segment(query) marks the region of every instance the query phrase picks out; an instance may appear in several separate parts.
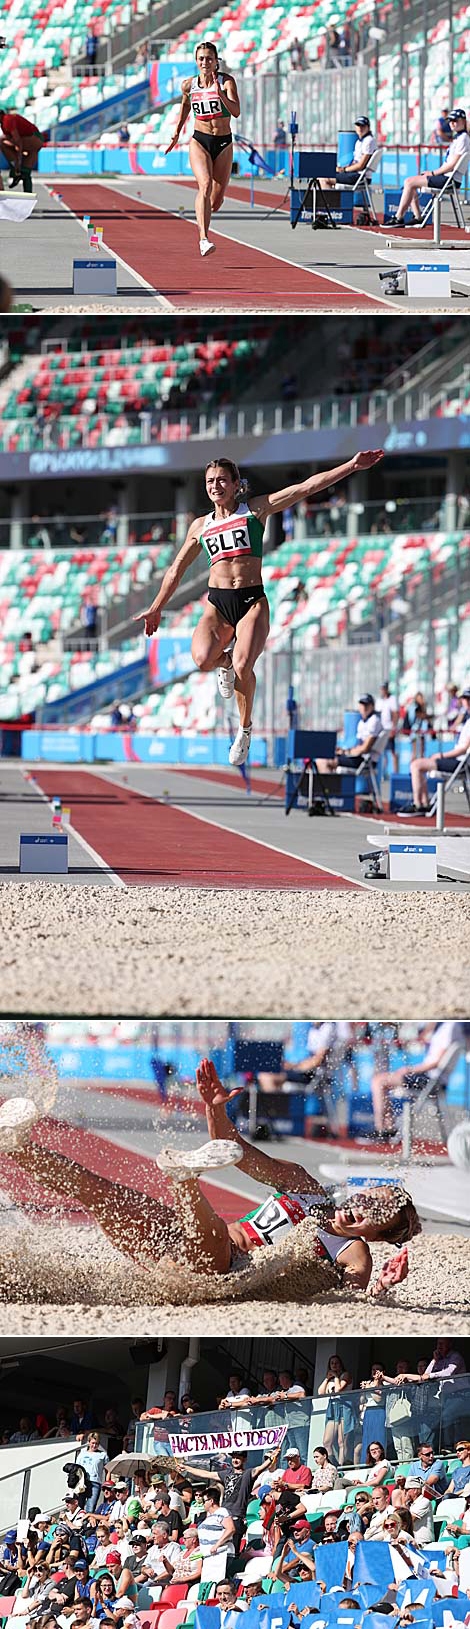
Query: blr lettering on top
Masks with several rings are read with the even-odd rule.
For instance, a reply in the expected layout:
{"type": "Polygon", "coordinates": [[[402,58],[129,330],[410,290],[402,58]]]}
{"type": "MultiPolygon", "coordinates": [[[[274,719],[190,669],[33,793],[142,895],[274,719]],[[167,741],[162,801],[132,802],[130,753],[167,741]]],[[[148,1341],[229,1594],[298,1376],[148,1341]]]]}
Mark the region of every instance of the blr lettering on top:
{"type": "Polygon", "coordinates": [[[215,559],[225,554],[238,555],[251,552],[251,542],[248,530],[247,522],[240,521],[236,525],[230,520],[222,523],[212,531],[208,529],[205,535],[207,545],[207,549],[211,559],[215,559]]]}
{"type": "Polygon", "coordinates": [[[225,106],[219,93],[213,90],[199,87],[197,78],[192,81],[190,92],[191,109],[194,117],[200,119],[225,118],[229,117],[228,110],[225,106]]]}

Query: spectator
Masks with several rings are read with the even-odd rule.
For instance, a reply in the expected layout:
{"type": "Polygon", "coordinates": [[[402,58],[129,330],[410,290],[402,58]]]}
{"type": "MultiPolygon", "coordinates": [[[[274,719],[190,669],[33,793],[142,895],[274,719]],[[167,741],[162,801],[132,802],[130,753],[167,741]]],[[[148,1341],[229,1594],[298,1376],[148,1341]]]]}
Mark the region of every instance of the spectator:
{"type": "Polygon", "coordinates": [[[432,1501],[423,1493],[423,1478],[416,1475],[407,1475],[404,1491],[404,1508],[408,1510],[411,1517],[413,1535],[420,1546],[434,1544],[434,1518],[432,1501]]]}
{"type": "Polygon", "coordinates": [[[119,128],[118,135],[118,144],[120,149],[128,147],[131,139],[129,129],[127,124],[123,123],[119,128]]]}
{"type": "Polygon", "coordinates": [[[337,1464],[341,1465],[354,1458],[354,1434],[357,1421],[356,1402],[342,1395],[346,1392],[352,1391],[353,1384],[351,1375],[345,1368],[340,1354],[332,1354],[328,1361],[328,1367],[325,1379],[318,1387],[318,1396],[328,1396],[328,1403],[325,1418],[324,1445],[337,1464]]]}
{"type": "Polygon", "coordinates": [[[361,1463],[366,1463],[367,1450],[371,1442],[386,1439],[386,1409],[384,1385],[384,1372],[381,1364],[372,1364],[371,1377],[368,1381],[361,1382],[361,1390],[367,1394],[360,1404],[362,1424],[361,1463]]]}
{"type": "Polygon", "coordinates": [[[177,1395],[174,1390],[169,1389],[165,1392],[162,1405],[157,1405],[143,1411],[140,1417],[142,1421],[149,1421],[153,1419],[165,1419],[171,1417],[176,1417],[178,1412],[176,1407],[177,1395]]]}
{"type": "Polygon", "coordinates": [[[229,1579],[219,1580],[216,1586],[216,1601],[220,1611],[220,1629],[233,1629],[233,1625],[236,1621],[237,1614],[246,1610],[246,1603],[237,1599],[238,1583],[229,1579]]]}
{"type": "Polygon", "coordinates": [[[100,1499],[102,1486],[108,1459],[108,1454],[100,1445],[98,1432],[93,1431],[88,1434],[86,1447],[82,1448],[77,1457],[77,1464],[83,1467],[91,1484],[91,1490],[88,1496],[85,1507],[87,1512],[95,1512],[100,1499]]]}
{"type": "Polygon", "coordinates": [[[273,144],[275,148],[286,148],[288,140],[286,128],[282,119],[279,118],[273,140],[273,144]]]}
{"type": "Polygon", "coordinates": [[[384,1524],[387,1518],[390,1507],[390,1495],[388,1489],[384,1487],[376,1487],[371,1496],[371,1501],[373,1506],[374,1512],[367,1531],[365,1535],[366,1540],[381,1539],[384,1537],[384,1524]]]}
{"type": "Polygon", "coordinates": [[[229,1386],[225,1397],[220,1400],[219,1409],[224,1409],[228,1408],[233,1409],[241,1407],[250,1401],[250,1393],[248,1388],[242,1381],[242,1376],[238,1373],[233,1372],[229,1377],[229,1386]]]}
{"type": "Polygon", "coordinates": [[[24,1415],[20,1418],[18,1428],[11,1436],[9,1440],[12,1445],[19,1445],[39,1440],[39,1431],[34,1428],[30,1416],[24,1415]]]}
{"type": "Polygon", "coordinates": [[[94,1424],[91,1412],[86,1402],[82,1397],[74,1401],[72,1415],[70,1425],[73,1436],[76,1437],[91,1430],[94,1424]]]}
{"type": "Polygon", "coordinates": [[[315,1466],[311,1483],[311,1491],[321,1493],[330,1491],[338,1486],[338,1473],[336,1468],[329,1458],[327,1450],[324,1446],[317,1446],[313,1451],[313,1458],[315,1466]]]}
{"type": "Polygon", "coordinates": [[[370,1493],[366,1490],[359,1490],[355,1495],[354,1506],[348,1506],[339,1514],[337,1522],[337,1532],[341,1539],[348,1539],[352,1535],[357,1535],[360,1539],[365,1537],[374,1513],[374,1507],[370,1493]]]}
{"type": "Polygon", "coordinates": [[[230,1517],[233,1524],[235,1549],[237,1554],[244,1534],[246,1508],[252,1496],[254,1482],[263,1478],[265,1472],[269,1472],[277,1455],[269,1454],[259,1467],[247,1468],[247,1454],[243,1451],[235,1451],[231,1454],[229,1464],[214,1472],[200,1471],[194,1467],[192,1473],[196,1478],[203,1477],[207,1485],[215,1483],[219,1496],[223,1498],[223,1507],[230,1517]]]}
{"type": "Polygon", "coordinates": [[[370,693],[366,693],[358,699],[358,705],[360,716],[357,726],[356,735],[356,744],[346,751],[337,751],[335,759],[326,761],[319,761],[319,771],[327,773],[342,767],[357,769],[362,758],[373,750],[374,744],[382,730],[380,713],[376,708],[374,697],[370,693]]]}
{"type": "Polygon", "coordinates": [[[452,135],[452,127],[449,121],[449,110],[446,106],[442,111],[441,115],[437,118],[429,139],[431,146],[435,145],[443,148],[447,148],[452,135]]]}
{"type": "Polygon", "coordinates": [[[410,1477],[417,1476],[422,1480],[424,1493],[429,1497],[443,1497],[447,1491],[450,1479],[447,1473],[442,1459],[434,1456],[434,1451],[431,1445],[424,1443],[420,1447],[418,1457],[409,1464],[408,1473],[410,1477]]]}
{"type": "Polygon", "coordinates": [[[85,43],[85,52],[87,68],[87,74],[90,78],[94,75],[96,66],[98,50],[98,40],[95,31],[95,26],[91,23],[88,30],[85,43]]]}
{"type": "Polygon", "coordinates": [[[313,1560],[315,1548],[308,1520],[303,1519],[295,1521],[290,1538],[280,1540],[274,1560],[272,1572],[272,1577],[280,1580],[287,1585],[297,1576],[299,1564],[305,1563],[307,1558],[313,1560]]]}
{"type": "MultiPolygon", "coordinates": [[[[391,1470],[390,1463],[386,1456],[383,1443],[376,1441],[372,1441],[367,1448],[365,1463],[367,1467],[367,1474],[355,1479],[357,1482],[366,1481],[369,1486],[380,1486],[390,1474],[391,1470]]],[[[354,1481],[349,1477],[350,1482],[354,1485],[354,1481]]]]}
{"type": "Polygon", "coordinates": [[[202,1569],[202,1552],[200,1542],[199,1529],[194,1525],[186,1527],[182,1541],[182,1547],[179,1552],[178,1559],[172,1562],[165,1560],[165,1565],[168,1571],[169,1583],[194,1583],[200,1580],[202,1569]]]}
{"type": "Polygon", "coordinates": [[[304,48],[297,36],[295,36],[289,48],[290,62],[291,68],[295,71],[302,69],[305,65],[304,48]]]}
{"type": "Polygon", "coordinates": [[[131,1401],[131,1414],[125,1432],[125,1451],[130,1452],[134,1446],[135,1434],[137,1426],[144,1412],[144,1402],[142,1398],[138,1397],[134,1397],[131,1401]]]}
{"type": "Polygon", "coordinates": [[[460,1496],[465,1495],[466,1497],[470,1496],[470,1441],[464,1440],[456,1443],[455,1453],[459,1456],[461,1463],[460,1467],[456,1467],[452,1470],[451,1477],[446,1493],[446,1497],[456,1494],[460,1496]]]}
{"type": "Polygon", "coordinates": [[[278,1484],[294,1488],[309,1490],[312,1484],[312,1471],[306,1464],[302,1463],[298,1447],[293,1446],[286,1449],[287,1468],[275,1479],[274,1485],[278,1484]]]}
{"type": "Polygon", "coordinates": [[[203,1558],[208,1555],[223,1554],[234,1557],[235,1551],[235,1545],[234,1541],[236,1533],[235,1523],[225,1506],[221,1504],[221,1495],[218,1487],[206,1487],[203,1493],[205,1515],[198,1528],[199,1541],[203,1558]]]}
{"type": "Polygon", "coordinates": [[[444,752],[437,752],[427,757],[417,757],[412,760],[410,768],[414,803],[401,813],[417,813],[426,812],[429,808],[429,802],[426,777],[434,772],[451,775],[461,764],[470,746],[470,688],[466,688],[462,693],[461,699],[466,705],[465,715],[453,746],[444,752]]]}

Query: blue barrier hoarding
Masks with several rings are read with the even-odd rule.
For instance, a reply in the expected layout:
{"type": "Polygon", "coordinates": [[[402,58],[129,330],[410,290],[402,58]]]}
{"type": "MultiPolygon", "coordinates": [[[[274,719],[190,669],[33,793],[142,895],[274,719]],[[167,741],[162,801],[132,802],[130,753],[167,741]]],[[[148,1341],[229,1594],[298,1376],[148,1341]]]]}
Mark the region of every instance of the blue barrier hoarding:
{"type": "MultiPolygon", "coordinates": [[[[57,763],[130,762],[200,765],[229,765],[230,737],[163,734],[142,736],[123,731],[93,734],[84,731],[75,733],[58,730],[30,730],[22,732],[21,755],[26,762],[48,761],[57,763]]],[[[267,743],[263,737],[253,737],[250,763],[263,766],[267,765],[267,743]]]]}
{"type": "MultiPolygon", "coordinates": [[[[40,175],[84,174],[102,175],[119,174],[131,176],[148,175],[171,176],[191,176],[192,172],[190,166],[187,146],[180,147],[170,154],[165,154],[164,148],[154,145],[146,147],[89,147],[65,144],[56,146],[48,146],[41,150],[38,159],[38,170],[40,175]]],[[[237,148],[236,158],[239,174],[251,174],[247,155],[237,148]]]]}

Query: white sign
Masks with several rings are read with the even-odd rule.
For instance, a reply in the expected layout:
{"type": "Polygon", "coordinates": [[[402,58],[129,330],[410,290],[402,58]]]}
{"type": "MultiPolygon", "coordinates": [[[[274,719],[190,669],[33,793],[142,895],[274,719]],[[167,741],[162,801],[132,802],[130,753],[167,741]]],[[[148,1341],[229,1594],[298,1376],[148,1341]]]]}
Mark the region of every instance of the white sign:
{"type": "Polygon", "coordinates": [[[169,1433],[169,1442],[171,1454],[177,1457],[185,1457],[211,1455],[218,1453],[248,1452],[258,1449],[275,1451],[282,1444],[288,1429],[287,1425],[269,1428],[208,1431],[203,1433],[169,1433]]]}
{"type": "Polygon", "coordinates": [[[426,299],[451,299],[450,272],[450,264],[442,262],[412,263],[407,263],[407,292],[409,297],[426,299]]]}
{"type": "Polygon", "coordinates": [[[417,884],[437,881],[437,843],[402,842],[390,842],[389,852],[390,856],[390,879],[396,881],[409,881],[417,884]]]}
{"type": "Polygon", "coordinates": [[[73,261],[73,294],[117,295],[116,259],[101,259],[93,258],[93,259],[73,261]]]}
{"type": "Polygon", "coordinates": [[[20,834],[19,868],[20,873],[51,874],[68,874],[68,836],[55,834],[48,835],[20,834]]]}

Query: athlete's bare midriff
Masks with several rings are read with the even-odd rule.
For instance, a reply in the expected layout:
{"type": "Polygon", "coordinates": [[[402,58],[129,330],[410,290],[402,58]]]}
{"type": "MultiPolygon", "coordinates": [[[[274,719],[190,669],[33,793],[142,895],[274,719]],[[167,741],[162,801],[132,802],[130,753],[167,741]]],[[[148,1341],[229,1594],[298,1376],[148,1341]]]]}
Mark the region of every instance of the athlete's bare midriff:
{"type": "Polygon", "coordinates": [[[208,584],[208,588],[231,589],[249,588],[262,584],[262,564],[260,560],[254,557],[250,559],[241,560],[236,563],[220,563],[211,567],[208,584]]]}
{"type": "Polygon", "coordinates": [[[194,123],[194,130],[193,134],[200,133],[204,133],[213,136],[223,136],[231,135],[231,123],[229,117],[217,117],[219,118],[196,119],[194,123]]]}

